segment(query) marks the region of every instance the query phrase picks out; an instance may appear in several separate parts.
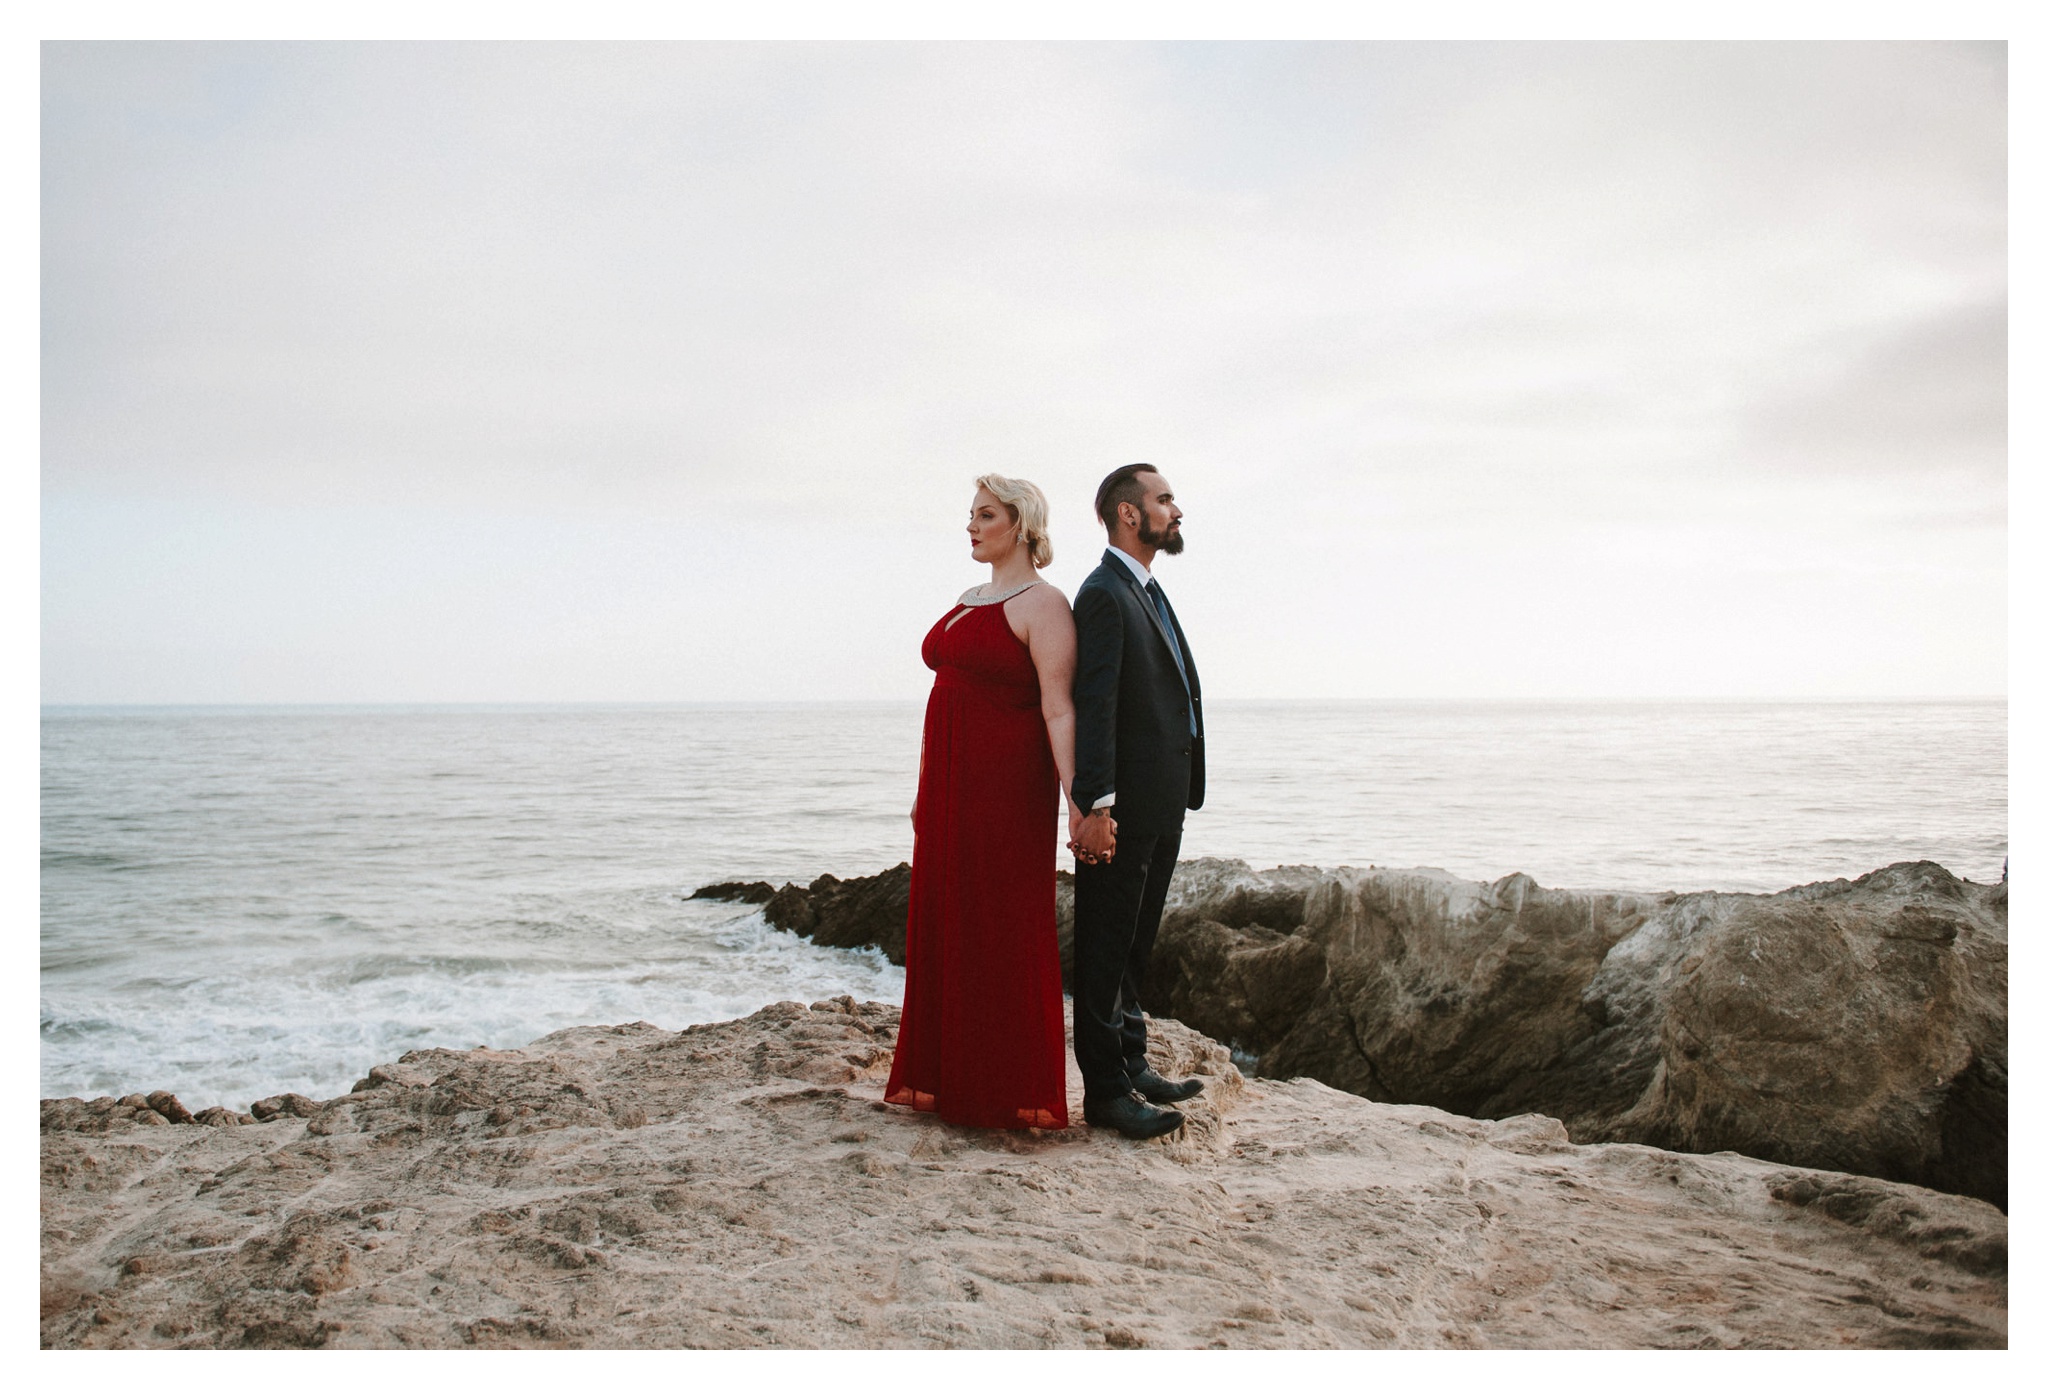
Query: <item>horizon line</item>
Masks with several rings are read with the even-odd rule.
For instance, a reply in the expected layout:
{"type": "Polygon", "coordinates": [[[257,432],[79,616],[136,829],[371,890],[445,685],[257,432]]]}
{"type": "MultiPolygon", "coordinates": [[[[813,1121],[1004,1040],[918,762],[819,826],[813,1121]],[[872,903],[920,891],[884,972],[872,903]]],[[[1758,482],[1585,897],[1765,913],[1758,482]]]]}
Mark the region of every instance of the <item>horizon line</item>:
{"type": "MultiPolygon", "coordinates": [[[[916,704],[923,696],[899,696],[781,699],[554,700],[309,700],[287,701],[45,701],[38,705],[41,712],[73,710],[437,710],[733,708],[782,708],[916,704]]],[[[1892,704],[2009,704],[2009,695],[1667,695],[1619,694],[1611,695],[1387,695],[1365,696],[1211,696],[1209,704],[1559,704],[1582,703],[1633,704],[1795,704],[1818,705],[1892,704]]]]}

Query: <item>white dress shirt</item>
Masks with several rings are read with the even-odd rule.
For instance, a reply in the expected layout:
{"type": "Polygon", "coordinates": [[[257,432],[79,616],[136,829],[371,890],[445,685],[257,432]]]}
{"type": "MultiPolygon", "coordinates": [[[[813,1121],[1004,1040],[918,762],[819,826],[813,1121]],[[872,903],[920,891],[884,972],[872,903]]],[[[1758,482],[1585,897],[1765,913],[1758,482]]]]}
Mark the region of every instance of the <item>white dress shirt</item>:
{"type": "Polygon", "coordinates": [[[1148,583],[1152,578],[1151,572],[1145,564],[1134,556],[1113,545],[1108,550],[1128,567],[1136,577],[1141,587],[1148,583]]]}

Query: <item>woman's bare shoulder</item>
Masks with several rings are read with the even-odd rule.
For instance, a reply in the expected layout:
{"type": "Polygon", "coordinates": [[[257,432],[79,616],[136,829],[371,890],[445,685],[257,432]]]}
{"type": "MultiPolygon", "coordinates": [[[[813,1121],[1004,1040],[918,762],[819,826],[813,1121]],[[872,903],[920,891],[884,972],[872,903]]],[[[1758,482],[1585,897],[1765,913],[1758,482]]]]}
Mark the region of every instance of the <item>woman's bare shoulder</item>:
{"type": "Polygon", "coordinates": [[[1012,597],[1006,606],[1012,629],[1020,637],[1030,642],[1035,634],[1043,635],[1058,629],[1071,629],[1073,621],[1064,593],[1048,582],[1042,582],[1012,597]]]}
{"type": "Polygon", "coordinates": [[[1012,602],[1020,607],[1022,616],[1027,620],[1070,618],[1070,606],[1064,593],[1049,582],[1042,582],[1018,595],[1012,602]]]}

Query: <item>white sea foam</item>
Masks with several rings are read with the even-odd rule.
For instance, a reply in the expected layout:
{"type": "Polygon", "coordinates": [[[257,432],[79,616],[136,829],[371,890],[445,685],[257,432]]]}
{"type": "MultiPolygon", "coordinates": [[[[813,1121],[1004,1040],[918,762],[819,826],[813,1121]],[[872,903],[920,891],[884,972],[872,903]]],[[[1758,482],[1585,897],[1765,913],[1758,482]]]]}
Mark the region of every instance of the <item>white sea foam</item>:
{"type": "Polygon", "coordinates": [[[111,990],[98,970],[81,980],[46,980],[42,1010],[45,1093],[90,1096],[161,1087],[176,1091],[192,1108],[225,1102],[243,1107],[260,1096],[290,1089],[321,1098],[344,1092],[373,1065],[418,1047],[517,1047],[555,1029],[579,1024],[644,1020],[670,1029],[739,1016],[778,999],[810,1001],[849,993],[861,998],[900,999],[903,973],[876,950],[830,951],[769,927],[758,909],[670,901],[662,928],[573,959],[548,951],[520,951],[515,940],[501,956],[351,951],[346,944],[315,957],[205,952],[170,971],[137,970],[111,990]]]}

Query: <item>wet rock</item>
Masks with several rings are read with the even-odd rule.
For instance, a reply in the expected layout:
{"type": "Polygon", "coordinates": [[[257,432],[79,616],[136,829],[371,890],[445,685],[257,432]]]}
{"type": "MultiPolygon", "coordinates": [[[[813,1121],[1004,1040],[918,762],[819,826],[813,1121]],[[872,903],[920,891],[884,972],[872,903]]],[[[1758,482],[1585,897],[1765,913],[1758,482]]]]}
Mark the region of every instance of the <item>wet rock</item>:
{"type": "MultiPolygon", "coordinates": [[[[768,896],[763,914],[772,926],[829,946],[844,948],[876,947],[894,964],[904,964],[910,869],[907,862],[878,874],[845,881],[827,873],[806,885],[786,884],[768,896]]],[[[1070,983],[1072,952],[1072,875],[1064,871],[1057,872],[1055,908],[1063,988],[1070,983]]],[[[734,900],[759,901],[754,897],[738,898],[737,890],[755,891],[765,884],[722,884],[699,890],[692,897],[726,896],[731,889],[734,900]]]]}
{"type": "Polygon", "coordinates": [[[896,965],[904,963],[910,870],[906,862],[880,874],[846,881],[824,874],[804,888],[787,884],[768,901],[763,913],[773,926],[827,946],[846,948],[875,947],[896,965]]]}
{"type": "Polygon", "coordinates": [[[689,895],[692,900],[709,900],[764,904],[774,897],[777,891],[775,886],[764,881],[727,881],[701,887],[689,895]]]}

